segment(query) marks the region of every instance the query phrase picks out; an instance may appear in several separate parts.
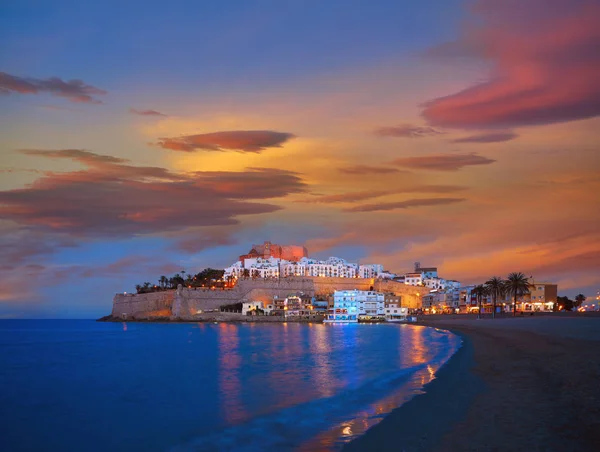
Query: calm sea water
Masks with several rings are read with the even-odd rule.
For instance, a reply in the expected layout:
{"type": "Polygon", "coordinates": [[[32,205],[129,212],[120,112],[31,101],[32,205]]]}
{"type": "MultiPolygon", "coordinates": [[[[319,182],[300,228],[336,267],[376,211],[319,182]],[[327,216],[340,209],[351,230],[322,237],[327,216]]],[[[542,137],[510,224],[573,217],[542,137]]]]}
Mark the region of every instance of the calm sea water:
{"type": "Polygon", "coordinates": [[[433,378],[435,372],[460,346],[460,339],[448,333],[419,326],[381,324],[375,325],[263,324],[169,324],[105,323],[77,320],[0,320],[0,451],[172,451],[237,450],[248,451],[287,450],[335,450],[379,421],[394,408],[409,399],[433,378]]]}

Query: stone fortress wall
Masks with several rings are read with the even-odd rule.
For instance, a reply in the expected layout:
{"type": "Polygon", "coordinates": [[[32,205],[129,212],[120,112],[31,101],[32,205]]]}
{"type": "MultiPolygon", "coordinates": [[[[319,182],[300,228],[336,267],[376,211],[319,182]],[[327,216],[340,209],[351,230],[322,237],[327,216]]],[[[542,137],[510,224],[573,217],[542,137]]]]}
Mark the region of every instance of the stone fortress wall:
{"type": "Polygon", "coordinates": [[[402,297],[402,305],[411,308],[418,308],[422,306],[421,298],[429,292],[429,288],[409,286],[395,281],[357,278],[292,277],[279,280],[240,280],[234,289],[228,290],[195,289],[181,288],[174,290],[144,294],[116,294],[113,300],[112,318],[148,320],[167,317],[172,319],[191,320],[200,318],[205,311],[215,310],[223,305],[246,301],[262,301],[266,303],[272,302],[274,295],[283,298],[298,291],[313,296],[328,297],[336,290],[374,290],[387,293],[393,293],[402,297]]]}

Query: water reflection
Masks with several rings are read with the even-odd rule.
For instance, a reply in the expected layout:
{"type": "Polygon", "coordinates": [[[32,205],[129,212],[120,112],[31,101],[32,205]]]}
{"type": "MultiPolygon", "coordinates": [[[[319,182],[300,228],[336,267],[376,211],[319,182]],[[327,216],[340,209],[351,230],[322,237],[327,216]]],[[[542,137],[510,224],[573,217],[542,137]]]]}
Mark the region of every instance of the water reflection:
{"type": "Polygon", "coordinates": [[[221,324],[217,327],[219,348],[218,373],[221,418],[230,426],[209,436],[196,439],[194,450],[233,450],[257,444],[256,450],[294,450],[315,451],[336,450],[377,423],[390,412],[420,391],[422,386],[433,379],[440,364],[453,352],[444,333],[421,327],[390,325],[304,325],[288,323],[252,327],[221,324]]]}
{"type": "Polygon", "coordinates": [[[314,359],[315,363],[313,368],[312,379],[318,392],[321,397],[328,397],[333,395],[333,389],[331,383],[333,376],[331,371],[332,361],[330,340],[326,325],[320,324],[313,327],[309,330],[309,343],[311,344],[310,351],[314,359]]]}
{"type": "Polygon", "coordinates": [[[219,370],[218,375],[219,393],[221,400],[219,405],[221,412],[221,417],[228,423],[234,424],[242,420],[245,416],[244,410],[241,398],[242,384],[239,373],[241,365],[241,357],[239,351],[239,327],[235,325],[220,323],[218,327],[218,339],[219,357],[218,362],[219,370]]]}

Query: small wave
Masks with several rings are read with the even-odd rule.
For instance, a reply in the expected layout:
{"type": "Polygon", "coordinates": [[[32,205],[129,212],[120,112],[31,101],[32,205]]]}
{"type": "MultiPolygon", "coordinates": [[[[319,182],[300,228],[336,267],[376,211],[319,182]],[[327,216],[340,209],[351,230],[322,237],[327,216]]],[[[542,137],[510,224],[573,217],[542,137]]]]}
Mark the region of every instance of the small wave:
{"type": "Polygon", "coordinates": [[[171,448],[171,452],[187,452],[232,450],[249,452],[253,451],[286,450],[296,448],[308,438],[329,429],[334,425],[351,419],[354,414],[380,398],[382,394],[397,390],[400,385],[410,380],[413,375],[426,368],[426,364],[412,367],[384,374],[353,389],[347,389],[331,397],[317,399],[256,418],[245,423],[230,427],[193,440],[188,443],[171,448]]]}

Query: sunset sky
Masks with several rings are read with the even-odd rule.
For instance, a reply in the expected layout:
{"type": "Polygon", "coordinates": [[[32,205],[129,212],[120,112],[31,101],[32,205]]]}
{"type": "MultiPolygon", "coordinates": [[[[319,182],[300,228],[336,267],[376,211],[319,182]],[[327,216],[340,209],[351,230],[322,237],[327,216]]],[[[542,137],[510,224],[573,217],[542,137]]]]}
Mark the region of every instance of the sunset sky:
{"type": "Polygon", "coordinates": [[[441,276],[469,284],[516,271],[559,284],[559,294],[593,296],[600,287],[600,2],[596,0],[458,0],[388,1],[244,0],[147,2],[143,1],[3,1],[0,31],[0,317],[97,317],[110,313],[113,293],[134,290],[135,285],[183,270],[194,273],[206,267],[224,268],[255,243],[304,244],[312,257],[340,256],[354,262],[383,264],[391,272],[409,271],[414,261],[439,268],[441,276]]]}

